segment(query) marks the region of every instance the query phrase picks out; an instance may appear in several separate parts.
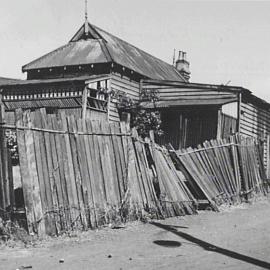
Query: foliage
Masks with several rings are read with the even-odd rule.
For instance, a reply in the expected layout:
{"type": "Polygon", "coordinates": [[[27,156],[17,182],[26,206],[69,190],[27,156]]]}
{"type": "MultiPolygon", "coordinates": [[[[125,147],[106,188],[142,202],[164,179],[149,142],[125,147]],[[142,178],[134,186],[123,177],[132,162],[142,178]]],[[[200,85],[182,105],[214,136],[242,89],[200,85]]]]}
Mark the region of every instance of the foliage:
{"type": "Polygon", "coordinates": [[[18,152],[17,139],[16,132],[9,130],[7,130],[6,133],[7,142],[7,146],[11,153],[12,162],[14,166],[18,164],[19,160],[18,152]]]}
{"type": "Polygon", "coordinates": [[[118,108],[123,111],[129,112],[131,115],[131,127],[135,127],[137,130],[139,135],[143,138],[149,136],[149,130],[153,130],[155,135],[160,136],[164,134],[161,128],[161,116],[159,110],[154,109],[144,109],[140,102],[149,102],[153,103],[155,109],[155,103],[159,100],[157,91],[149,90],[144,90],[140,95],[139,102],[136,102],[132,99],[128,97],[125,93],[122,93],[117,96],[118,102],[118,108]]]}

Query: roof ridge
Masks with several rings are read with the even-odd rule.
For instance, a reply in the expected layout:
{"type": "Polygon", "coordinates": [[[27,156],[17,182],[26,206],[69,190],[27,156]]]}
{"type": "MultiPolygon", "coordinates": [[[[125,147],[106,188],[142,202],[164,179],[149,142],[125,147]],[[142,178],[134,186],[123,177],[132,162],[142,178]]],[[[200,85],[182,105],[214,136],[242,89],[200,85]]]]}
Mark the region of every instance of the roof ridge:
{"type": "MultiPolygon", "coordinates": [[[[178,75],[185,81],[187,80],[176,70],[176,68],[172,65],[171,65],[165,61],[145,51],[122,39],[118,37],[113,34],[109,33],[108,31],[104,30],[101,28],[93,24],[90,25],[96,29],[94,30],[101,31],[102,31],[109,35],[114,37],[115,38],[128,45],[146,54],[151,57],[156,59],[157,60],[162,62],[169,66],[171,66],[177,74],[178,75]]],[[[102,34],[99,33],[102,37],[105,40],[102,35],[102,34]]],[[[112,60],[114,60],[113,57],[112,60]]]]}
{"type": "Polygon", "coordinates": [[[109,50],[106,45],[106,41],[102,38],[103,39],[98,39],[98,41],[100,45],[101,49],[103,52],[107,60],[111,62],[114,61],[114,60],[109,50]]]}

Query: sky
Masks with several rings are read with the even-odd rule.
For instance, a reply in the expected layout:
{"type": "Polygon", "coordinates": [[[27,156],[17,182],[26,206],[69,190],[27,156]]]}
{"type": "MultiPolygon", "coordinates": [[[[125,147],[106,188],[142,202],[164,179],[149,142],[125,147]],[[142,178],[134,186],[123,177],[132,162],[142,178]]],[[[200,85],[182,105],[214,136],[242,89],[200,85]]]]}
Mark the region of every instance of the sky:
{"type": "MultiPolygon", "coordinates": [[[[88,16],[90,22],[167,62],[172,63],[174,49],[186,51],[191,71],[191,82],[237,85],[247,88],[256,95],[270,102],[270,1],[202,1],[154,0],[88,0],[88,16]]],[[[67,43],[84,22],[84,0],[0,0],[0,77],[26,78],[26,74],[21,73],[21,66],[67,43]]]]}

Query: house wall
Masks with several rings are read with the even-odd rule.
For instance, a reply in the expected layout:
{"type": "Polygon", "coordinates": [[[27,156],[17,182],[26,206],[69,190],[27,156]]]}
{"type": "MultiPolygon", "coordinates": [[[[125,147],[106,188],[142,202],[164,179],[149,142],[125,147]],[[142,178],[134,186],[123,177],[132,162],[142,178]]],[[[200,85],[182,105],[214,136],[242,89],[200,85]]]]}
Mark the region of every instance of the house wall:
{"type": "Polygon", "coordinates": [[[244,100],[241,104],[241,115],[240,117],[241,121],[240,128],[240,132],[245,135],[263,139],[268,135],[266,134],[270,134],[270,115],[269,111],[265,109],[255,105],[250,102],[244,100]]]}
{"type": "Polygon", "coordinates": [[[262,105],[258,104],[252,100],[251,101],[248,97],[244,97],[241,103],[240,116],[240,133],[246,136],[251,136],[259,139],[262,146],[263,155],[264,159],[263,161],[266,169],[269,171],[270,144],[270,113],[267,107],[262,105]]]}
{"type": "MultiPolygon", "coordinates": [[[[117,73],[112,73],[111,76],[111,87],[112,91],[116,92],[121,91],[119,92],[124,92],[128,95],[127,96],[135,100],[136,102],[139,98],[139,94],[140,90],[139,82],[134,81],[129,78],[125,76],[121,76],[121,74],[117,73]]],[[[117,108],[117,104],[115,99],[112,99],[109,103],[109,120],[112,121],[116,122],[120,121],[120,116],[117,108]]]]}

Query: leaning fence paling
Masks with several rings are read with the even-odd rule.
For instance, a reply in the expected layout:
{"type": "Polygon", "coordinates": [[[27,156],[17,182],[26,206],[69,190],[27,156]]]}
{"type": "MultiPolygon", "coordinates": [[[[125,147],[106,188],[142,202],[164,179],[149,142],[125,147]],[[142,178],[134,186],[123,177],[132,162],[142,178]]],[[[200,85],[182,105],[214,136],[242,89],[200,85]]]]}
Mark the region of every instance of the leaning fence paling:
{"type": "Polygon", "coordinates": [[[193,148],[183,149],[173,152],[172,157],[183,172],[188,180],[190,189],[197,199],[207,199],[214,209],[218,210],[218,206],[224,203],[234,203],[240,201],[244,198],[248,198],[248,194],[253,193],[261,193],[266,191],[269,182],[265,175],[263,165],[259,151],[259,143],[256,139],[248,137],[243,137],[238,134],[227,139],[213,140],[204,142],[202,146],[198,146],[198,148],[193,148]]]}
{"type": "Polygon", "coordinates": [[[54,235],[73,229],[80,229],[95,228],[109,223],[146,218],[156,218],[179,215],[196,211],[193,207],[193,199],[176,174],[175,168],[171,162],[168,153],[166,155],[156,150],[156,146],[151,146],[139,138],[134,129],[132,135],[124,124],[99,122],[80,119],[76,119],[72,116],[66,116],[63,112],[59,115],[47,115],[44,109],[33,112],[16,112],[17,123],[16,127],[22,183],[28,228],[29,232],[54,235]],[[161,186],[162,196],[157,193],[153,178],[153,171],[156,171],[158,186],[161,186]],[[149,159],[150,151],[146,152],[149,148],[155,156],[152,169],[149,165],[149,159]]]}

